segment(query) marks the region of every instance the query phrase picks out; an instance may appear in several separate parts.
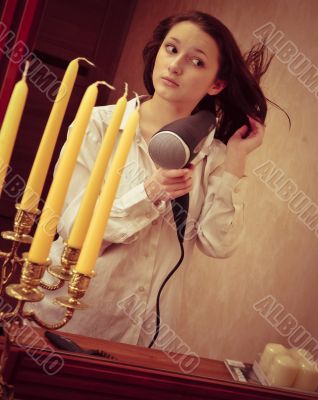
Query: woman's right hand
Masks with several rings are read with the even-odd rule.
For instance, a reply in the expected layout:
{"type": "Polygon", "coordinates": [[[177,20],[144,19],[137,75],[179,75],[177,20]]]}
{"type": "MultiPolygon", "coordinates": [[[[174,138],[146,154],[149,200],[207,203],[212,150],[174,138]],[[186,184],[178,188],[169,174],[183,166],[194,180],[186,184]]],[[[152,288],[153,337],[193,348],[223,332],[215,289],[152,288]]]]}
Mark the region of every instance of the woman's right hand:
{"type": "Polygon", "coordinates": [[[151,201],[155,204],[161,201],[166,201],[174,199],[182,196],[187,193],[189,193],[192,189],[193,181],[192,183],[194,166],[190,165],[189,167],[182,169],[172,169],[168,170],[160,168],[157,169],[152,176],[146,179],[144,185],[147,195],[151,201]]]}

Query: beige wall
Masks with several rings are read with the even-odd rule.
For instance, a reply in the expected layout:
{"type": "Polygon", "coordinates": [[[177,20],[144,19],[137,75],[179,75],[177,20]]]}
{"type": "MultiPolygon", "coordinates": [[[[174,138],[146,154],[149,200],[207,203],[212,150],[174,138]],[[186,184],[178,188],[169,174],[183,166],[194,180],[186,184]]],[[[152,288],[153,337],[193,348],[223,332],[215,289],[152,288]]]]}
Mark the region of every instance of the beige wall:
{"type": "MultiPolygon", "coordinates": [[[[286,117],[278,110],[270,106],[265,141],[262,147],[250,156],[247,172],[249,176],[246,200],[246,234],[242,245],[232,257],[222,260],[207,258],[198,251],[193,256],[193,267],[185,283],[186,294],[184,298],[183,321],[178,333],[200,355],[218,359],[231,358],[252,361],[265,344],[270,341],[286,343],[288,336],[284,337],[253,309],[253,304],[269,294],[285,307],[285,313],[289,313],[318,340],[317,306],[318,302],[317,280],[318,258],[318,237],[311,231],[289,210],[287,202],[281,201],[273,191],[253,173],[252,169],[271,159],[276,167],[282,169],[286,179],[290,177],[298,186],[298,190],[303,190],[314,203],[318,203],[317,177],[318,121],[318,99],[290,74],[286,65],[275,58],[263,84],[265,95],[286,109],[292,120],[292,128],[289,132],[286,117]]],[[[318,1],[314,0],[162,0],[139,0],[115,81],[115,86],[120,87],[124,81],[128,81],[131,88],[143,94],[141,51],[155,24],[163,17],[176,12],[194,8],[211,13],[222,20],[231,30],[244,51],[253,42],[253,31],[269,21],[285,34],[284,41],[291,40],[318,67],[318,32],[315,26],[318,18],[318,1]]]]}

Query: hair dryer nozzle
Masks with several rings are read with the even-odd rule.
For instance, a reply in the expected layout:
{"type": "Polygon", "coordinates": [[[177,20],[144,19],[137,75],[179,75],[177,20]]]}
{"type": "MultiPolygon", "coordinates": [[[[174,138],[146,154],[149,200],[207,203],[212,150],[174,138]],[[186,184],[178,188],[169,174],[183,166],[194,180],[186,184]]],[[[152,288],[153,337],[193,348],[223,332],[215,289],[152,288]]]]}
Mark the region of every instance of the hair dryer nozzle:
{"type": "Polygon", "coordinates": [[[210,133],[214,129],[216,120],[215,115],[207,110],[202,110],[195,114],[175,121],[166,125],[152,137],[149,143],[149,154],[155,163],[166,169],[175,169],[182,168],[188,164],[196,155],[194,151],[200,141],[210,133]]]}

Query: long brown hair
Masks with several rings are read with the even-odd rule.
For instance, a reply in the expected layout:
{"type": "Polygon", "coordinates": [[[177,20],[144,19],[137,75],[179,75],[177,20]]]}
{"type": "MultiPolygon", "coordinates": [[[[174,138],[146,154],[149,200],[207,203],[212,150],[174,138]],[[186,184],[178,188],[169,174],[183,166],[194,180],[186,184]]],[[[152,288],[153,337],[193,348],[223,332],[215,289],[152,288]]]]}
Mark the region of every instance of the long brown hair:
{"type": "Polygon", "coordinates": [[[193,112],[203,109],[208,109],[217,115],[219,121],[216,131],[215,137],[226,144],[235,131],[244,124],[249,125],[247,114],[263,123],[267,113],[267,106],[266,99],[259,85],[261,76],[266,72],[273,56],[266,58],[266,49],[264,44],[255,45],[247,54],[243,56],[230,30],[218,19],[208,14],[198,11],[190,11],[163,19],[154,30],[152,39],[147,43],[143,51],[143,56],[145,65],[143,78],[146,89],[152,95],[154,91],[152,77],[156,56],[163,41],[170,29],[179,22],[188,21],[194,23],[211,36],[217,42],[220,57],[218,74],[216,78],[227,82],[227,86],[217,95],[213,96],[207,95],[200,101],[193,112]]]}

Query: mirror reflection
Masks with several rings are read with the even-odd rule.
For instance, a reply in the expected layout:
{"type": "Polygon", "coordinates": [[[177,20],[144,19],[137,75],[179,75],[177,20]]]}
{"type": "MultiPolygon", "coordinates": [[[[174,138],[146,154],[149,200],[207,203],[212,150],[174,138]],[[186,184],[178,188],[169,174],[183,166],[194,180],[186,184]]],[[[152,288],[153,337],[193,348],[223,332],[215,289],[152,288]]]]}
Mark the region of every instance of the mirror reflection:
{"type": "MultiPolygon", "coordinates": [[[[64,136],[59,137],[43,194],[49,192],[54,164],[56,177],[61,176],[51,206],[56,207],[57,196],[66,194],[57,237],[49,253],[54,265],[59,263],[65,240],[71,240],[71,247],[84,249],[77,264],[78,272],[89,275],[94,270],[97,276],[91,280],[83,301],[91,306],[86,310],[76,312],[62,331],[97,338],[188,354],[194,359],[186,373],[199,374],[200,359],[235,360],[251,364],[257,360],[272,384],[288,387],[295,385],[297,372],[302,368],[314,392],[316,372],[311,370],[312,363],[317,361],[318,328],[314,315],[317,297],[315,284],[318,234],[317,192],[313,183],[317,172],[316,162],[315,109],[318,96],[317,55],[314,49],[318,34],[311,29],[318,12],[316,1],[210,1],[152,2],[140,0],[126,8],[122,32],[100,12],[98,1],[92,9],[92,19],[98,27],[109,21],[108,29],[93,30],[85,15],[87,4],[84,0],[72,20],[65,11],[73,3],[49,2],[43,13],[34,42],[34,54],[43,57],[51,70],[62,78],[70,60],[82,55],[99,66],[94,70],[80,62],[74,95],[63,123],[64,136]],[[81,212],[87,220],[95,209],[81,203],[105,135],[116,111],[124,115],[119,121],[121,141],[114,136],[117,155],[110,155],[110,163],[101,167],[99,180],[107,183],[107,192],[101,192],[95,210],[94,230],[89,231],[85,242],[85,223],[75,219],[81,212]],[[95,87],[96,104],[77,157],[75,138],[71,146],[64,145],[67,129],[69,142],[82,127],[72,122],[88,84],[103,79],[114,85],[117,91],[95,87]],[[61,31],[75,21],[81,28],[65,37],[54,33],[57,14],[61,31]],[[157,142],[158,156],[151,158],[147,149],[155,132],[165,133],[157,142]],[[65,163],[73,158],[77,163],[69,186],[61,189],[67,178],[65,163]],[[193,124],[190,119],[204,109],[214,113],[213,121],[204,116],[193,124]],[[179,132],[194,126],[195,140],[190,144],[179,132]],[[128,104],[113,106],[124,93],[124,82],[128,82],[128,104]],[[165,18],[173,14],[184,15],[160,24],[151,43],[152,30],[165,18]],[[121,181],[112,207],[117,185],[114,172],[121,170],[121,181]],[[182,118],[182,128],[168,124],[182,118]],[[304,349],[301,354],[287,351],[291,347],[304,349]],[[136,138],[128,134],[137,127],[136,138]],[[166,168],[178,159],[180,153],[180,163],[166,168]],[[144,71],[142,53],[147,67],[144,71]],[[62,164],[64,173],[57,172],[62,164]]],[[[22,126],[35,131],[29,142],[19,137],[13,160],[18,167],[32,163],[47,117],[36,119],[37,107],[46,107],[48,117],[51,105],[37,105],[41,96],[35,83],[30,92],[32,97],[26,109],[33,120],[22,120],[22,126]],[[23,148],[28,155],[25,161],[17,159],[23,148]]],[[[64,287],[47,295],[40,304],[32,305],[43,319],[51,322],[63,318],[64,308],[47,306],[50,300],[67,292],[64,287]]],[[[31,262],[40,262],[48,256],[34,245],[30,252],[31,262]]],[[[45,279],[49,286],[57,282],[51,274],[46,274],[45,279]]],[[[95,104],[89,94],[85,109],[95,104]]],[[[1,204],[13,204],[6,195],[1,204]]]]}

